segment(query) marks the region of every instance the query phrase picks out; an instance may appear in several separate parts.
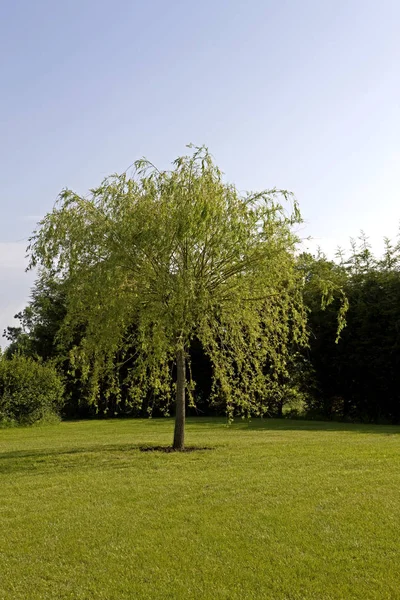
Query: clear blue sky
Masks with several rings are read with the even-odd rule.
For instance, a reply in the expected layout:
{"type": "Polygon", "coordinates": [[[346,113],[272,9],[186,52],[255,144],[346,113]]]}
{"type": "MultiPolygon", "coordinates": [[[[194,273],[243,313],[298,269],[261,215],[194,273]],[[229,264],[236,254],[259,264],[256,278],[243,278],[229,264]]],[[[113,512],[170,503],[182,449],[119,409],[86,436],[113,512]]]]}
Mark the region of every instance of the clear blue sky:
{"type": "Polygon", "coordinates": [[[307,224],[302,233],[313,236],[328,253],[364,228],[376,247],[382,235],[396,235],[400,213],[400,0],[237,0],[171,1],[96,0],[1,0],[0,11],[0,329],[11,323],[11,316],[25,304],[33,277],[24,273],[25,240],[38,217],[50,210],[59,191],[66,186],[84,193],[111,172],[121,171],[143,154],[163,167],[184,151],[188,142],[208,145],[227,178],[243,190],[277,186],[292,190],[298,197],[307,224]]]}

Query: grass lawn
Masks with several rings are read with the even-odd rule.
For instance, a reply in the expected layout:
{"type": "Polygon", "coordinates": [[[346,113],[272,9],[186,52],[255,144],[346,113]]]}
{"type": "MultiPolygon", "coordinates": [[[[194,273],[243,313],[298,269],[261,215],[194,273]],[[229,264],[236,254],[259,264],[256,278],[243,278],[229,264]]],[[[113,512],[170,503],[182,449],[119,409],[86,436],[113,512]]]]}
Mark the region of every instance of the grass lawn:
{"type": "Polygon", "coordinates": [[[198,419],[188,420],[187,443],[215,447],[211,450],[183,454],[139,451],[138,446],[168,444],[172,441],[173,420],[72,422],[46,427],[0,430],[0,599],[43,600],[50,599],[165,600],[242,599],[301,600],[400,599],[400,428],[268,420],[237,423],[227,429],[223,419],[198,419]]]}

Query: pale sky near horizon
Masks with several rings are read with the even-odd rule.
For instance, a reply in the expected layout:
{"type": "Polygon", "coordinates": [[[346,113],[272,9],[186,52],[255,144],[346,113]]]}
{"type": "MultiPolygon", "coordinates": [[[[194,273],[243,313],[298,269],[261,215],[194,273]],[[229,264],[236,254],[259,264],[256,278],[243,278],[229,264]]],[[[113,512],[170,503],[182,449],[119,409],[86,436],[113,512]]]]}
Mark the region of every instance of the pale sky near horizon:
{"type": "Polygon", "coordinates": [[[331,255],[338,244],[348,246],[349,237],[365,230],[378,253],[382,236],[396,236],[400,219],[400,0],[222,0],[186,1],[70,0],[0,0],[0,332],[13,322],[12,316],[26,305],[34,275],[24,273],[26,240],[38,219],[51,209],[58,192],[66,186],[84,194],[110,172],[122,171],[137,158],[145,156],[164,168],[191,143],[208,145],[227,179],[244,191],[278,186],[295,192],[306,222],[300,234],[314,237],[311,248],[319,245],[331,255]]]}

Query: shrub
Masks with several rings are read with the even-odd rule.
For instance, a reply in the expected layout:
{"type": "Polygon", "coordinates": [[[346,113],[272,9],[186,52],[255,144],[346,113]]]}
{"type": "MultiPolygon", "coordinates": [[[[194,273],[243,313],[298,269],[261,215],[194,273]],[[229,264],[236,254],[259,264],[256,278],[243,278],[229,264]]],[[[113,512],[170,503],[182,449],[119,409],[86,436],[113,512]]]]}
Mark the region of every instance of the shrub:
{"type": "Polygon", "coordinates": [[[64,389],[60,378],[55,369],[52,365],[36,361],[30,358],[15,354],[10,360],[0,356],[0,422],[11,424],[32,424],[36,422],[52,420],[57,416],[62,406],[64,389]]]}

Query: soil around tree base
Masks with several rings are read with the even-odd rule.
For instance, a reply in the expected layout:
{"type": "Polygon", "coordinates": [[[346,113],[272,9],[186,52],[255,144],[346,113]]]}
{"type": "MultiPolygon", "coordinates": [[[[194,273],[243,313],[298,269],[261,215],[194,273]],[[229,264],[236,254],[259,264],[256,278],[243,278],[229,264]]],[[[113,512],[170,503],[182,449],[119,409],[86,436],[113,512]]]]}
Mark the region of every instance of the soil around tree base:
{"type": "Polygon", "coordinates": [[[178,452],[187,453],[199,451],[204,451],[215,450],[211,447],[191,446],[185,447],[183,450],[175,449],[171,446],[142,446],[139,448],[141,452],[158,452],[171,453],[178,452]]]}

